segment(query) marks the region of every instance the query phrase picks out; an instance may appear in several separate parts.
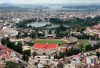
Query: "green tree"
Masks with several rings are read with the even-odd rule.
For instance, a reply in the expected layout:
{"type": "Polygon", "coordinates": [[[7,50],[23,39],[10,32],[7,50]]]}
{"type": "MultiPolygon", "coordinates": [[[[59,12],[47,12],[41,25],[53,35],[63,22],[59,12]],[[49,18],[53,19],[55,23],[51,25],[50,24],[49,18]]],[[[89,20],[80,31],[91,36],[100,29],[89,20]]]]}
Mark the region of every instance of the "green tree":
{"type": "Polygon", "coordinates": [[[29,60],[29,56],[25,54],[23,54],[22,60],[26,61],[27,63],[29,60]]]}
{"type": "Polygon", "coordinates": [[[31,51],[29,50],[25,50],[23,53],[28,56],[32,55],[31,54],[31,51]]]}
{"type": "Polygon", "coordinates": [[[6,44],[6,42],[4,38],[1,39],[1,44],[4,45],[6,44]]]}
{"type": "Polygon", "coordinates": [[[22,45],[23,47],[22,42],[18,42],[16,46],[15,45],[15,50],[20,53],[22,54],[22,45]]]}
{"type": "Polygon", "coordinates": [[[73,55],[71,51],[71,50],[70,48],[68,52],[66,49],[65,54],[67,56],[72,56],[73,55]]]}
{"type": "Polygon", "coordinates": [[[97,55],[99,59],[100,56],[100,52],[96,52],[96,57],[97,55]]]}
{"type": "Polygon", "coordinates": [[[37,33],[33,32],[29,35],[29,37],[34,38],[36,38],[36,34],[37,33]]]}
{"type": "Polygon", "coordinates": [[[93,48],[91,45],[86,45],[85,49],[86,51],[90,51],[94,49],[93,48]]]}
{"type": "Polygon", "coordinates": [[[79,47],[80,51],[83,52],[84,52],[85,49],[83,44],[80,44],[79,47]]]}
{"type": "Polygon", "coordinates": [[[77,48],[73,47],[70,49],[72,54],[75,55],[80,53],[80,50],[77,48]]]}
{"type": "Polygon", "coordinates": [[[14,62],[6,62],[5,67],[3,68],[18,68],[18,64],[14,62]]]}
{"type": "Polygon", "coordinates": [[[50,31],[47,33],[52,34],[52,30],[48,30],[50,31]]]}

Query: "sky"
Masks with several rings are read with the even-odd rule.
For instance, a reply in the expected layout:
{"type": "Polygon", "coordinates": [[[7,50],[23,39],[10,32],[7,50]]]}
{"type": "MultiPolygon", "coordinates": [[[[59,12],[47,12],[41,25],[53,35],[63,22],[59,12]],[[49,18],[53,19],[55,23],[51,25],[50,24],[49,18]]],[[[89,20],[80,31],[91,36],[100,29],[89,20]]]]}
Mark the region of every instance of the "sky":
{"type": "Polygon", "coordinates": [[[100,3],[100,0],[0,0],[0,3],[13,3],[17,4],[15,3],[20,4],[27,4],[40,3],[38,4],[43,3],[51,3],[55,4],[66,3],[100,3]]]}

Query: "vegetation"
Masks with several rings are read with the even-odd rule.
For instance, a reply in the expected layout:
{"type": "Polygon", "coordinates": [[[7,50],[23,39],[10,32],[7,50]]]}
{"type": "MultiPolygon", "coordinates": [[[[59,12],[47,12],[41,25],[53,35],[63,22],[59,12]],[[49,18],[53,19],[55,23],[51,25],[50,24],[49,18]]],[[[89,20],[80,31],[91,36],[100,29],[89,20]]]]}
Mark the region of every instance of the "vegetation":
{"type": "Polygon", "coordinates": [[[4,68],[25,68],[26,67],[23,63],[19,61],[18,63],[10,61],[6,62],[6,63],[4,68]]]}
{"type": "Polygon", "coordinates": [[[6,62],[5,67],[3,68],[19,68],[17,63],[13,62],[6,62]]]}
{"type": "MultiPolygon", "coordinates": [[[[100,43],[98,43],[93,46],[89,45],[86,40],[85,40],[81,40],[81,44],[79,46],[75,46],[71,48],[70,49],[65,51],[66,52],[60,52],[59,54],[55,54],[54,58],[57,59],[64,58],[65,56],[69,57],[70,56],[76,55],[80,53],[86,52],[98,49],[100,48],[99,44],[100,46],[100,43]],[[84,41],[86,42],[84,43],[83,41],[84,41]]],[[[100,55],[100,52],[97,52],[96,54],[98,57],[99,59],[100,55]]]]}
{"type": "MultiPolygon", "coordinates": [[[[22,48],[23,45],[22,42],[18,42],[14,43],[16,42],[11,42],[8,37],[7,38],[3,38],[1,41],[2,44],[7,46],[9,48],[23,55],[23,60],[28,62],[30,54],[30,50],[23,51],[22,48]]],[[[10,68],[8,66],[5,68],[10,68]]],[[[9,65],[11,65],[10,63],[9,65]]],[[[12,66],[11,68],[13,68],[12,66]]],[[[16,68],[15,66],[14,68],[16,68]]],[[[8,64],[8,63],[7,62],[7,64],[8,64]]]]}
{"type": "Polygon", "coordinates": [[[100,17],[98,16],[97,16],[94,18],[88,17],[84,19],[78,18],[74,18],[66,20],[64,20],[57,18],[50,18],[49,22],[50,21],[52,23],[66,24],[74,28],[76,27],[80,27],[80,28],[84,27],[91,26],[98,24],[100,21],[100,17]]]}
{"type": "MultiPolygon", "coordinates": [[[[100,43],[98,43],[93,46],[89,45],[86,45],[84,46],[85,45],[81,45],[74,47],[73,46],[70,50],[69,48],[69,51],[67,51],[63,54],[65,54],[65,56],[70,56],[78,54],[84,52],[86,52],[98,49],[100,48],[99,44],[100,46],[100,43]]],[[[96,55],[99,57],[100,57],[100,53],[98,51],[96,55]]],[[[83,43],[84,43],[84,42],[83,41],[83,43]]],[[[63,56],[62,55],[62,57],[63,57],[63,56]]]]}
{"type": "Polygon", "coordinates": [[[15,45],[15,43],[10,41],[8,37],[7,38],[3,38],[1,41],[2,44],[5,45],[9,48],[16,51],[17,52],[21,54],[22,54],[22,45],[23,47],[22,42],[17,42],[15,45]]]}
{"type": "Polygon", "coordinates": [[[45,44],[48,43],[61,44],[65,44],[69,41],[65,40],[55,39],[38,39],[34,41],[36,42],[34,43],[41,43],[45,44]]]}
{"type": "Polygon", "coordinates": [[[27,19],[29,20],[24,20],[17,24],[15,25],[19,28],[26,28],[28,23],[31,23],[35,21],[35,19],[27,19]]]}
{"type": "Polygon", "coordinates": [[[29,56],[25,54],[24,54],[22,58],[24,61],[28,62],[29,60],[29,56]]]}
{"type": "Polygon", "coordinates": [[[96,52],[96,57],[97,55],[99,59],[100,56],[100,52],[96,52]]]}
{"type": "Polygon", "coordinates": [[[79,42],[80,45],[85,45],[83,46],[89,45],[89,44],[88,40],[82,39],[80,39],[79,42]]]}

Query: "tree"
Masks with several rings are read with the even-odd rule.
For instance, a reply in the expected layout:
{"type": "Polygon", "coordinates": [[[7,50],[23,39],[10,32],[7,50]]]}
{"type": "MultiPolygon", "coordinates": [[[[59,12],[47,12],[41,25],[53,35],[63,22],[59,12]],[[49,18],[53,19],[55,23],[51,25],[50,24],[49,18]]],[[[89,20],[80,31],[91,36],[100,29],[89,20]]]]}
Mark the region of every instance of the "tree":
{"type": "Polygon", "coordinates": [[[59,59],[59,57],[56,53],[54,56],[55,59],[59,59]]]}
{"type": "Polygon", "coordinates": [[[75,55],[80,53],[80,50],[77,48],[73,47],[70,49],[72,54],[75,55]]]}
{"type": "Polygon", "coordinates": [[[96,43],[98,44],[94,44],[93,49],[94,50],[99,49],[100,47],[100,43],[96,43]]]}
{"type": "Polygon", "coordinates": [[[22,54],[22,45],[23,47],[22,42],[18,42],[16,46],[15,45],[15,49],[17,52],[22,54]]]}
{"type": "Polygon", "coordinates": [[[65,55],[68,56],[72,56],[72,53],[70,49],[69,50],[68,52],[66,49],[65,55]]]}
{"type": "Polygon", "coordinates": [[[80,43],[79,48],[81,51],[82,53],[84,50],[84,46],[85,45],[81,44],[80,43]]]}
{"type": "Polygon", "coordinates": [[[94,49],[93,48],[91,45],[86,45],[85,49],[86,51],[90,51],[94,49]]]}
{"type": "Polygon", "coordinates": [[[37,33],[33,32],[29,35],[29,37],[34,38],[36,38],[36,34],[37,33]]]}
{"type": "Polygon", "coordinates": [[[52,30],[49,30],[48,34],[52,34],[52,30]]]}
{"type": "Polygon", "coordinates": [[[96,52],[96,57],[97,55],[99,59],[100,56],[100,52],[96,52]]]}
{"type": "Polygon", "coordinates": [[[23,37],[28,37],[28,35],[25,31],[24,35],[21,36],[23,37]]]}
{"type": "Polygon", "coordinates": [[[31,54],[31,51],[29,50],[25,50],[23,53],[28,56],[32,55],[31,54]]]}
{"type": "Polygon", "coordinates": [[[10,41],[8,42],[7,43],[7,47],[11,49],[15,50],[15,43],[10,41]]]}
{"type": "Polygon", "coordinates": [[[37,37],[43,37],[44,35],[45,34],[39,33],[37,33],[37,37]]]}
{"type": "Polygon", "coordinates": [[[7,44],[10,40],[9,41],[9,37],[5,37],[1,39],[1,43],[4,45],[8,45],[7,44]]]}
{"type": "Polygon", "coordinates": [[[4,45],[6,44],[6,42],[4,38],[1,39],[1,44],[4,45]]]}
{"type": "Polygon", "coordinates": [[[26,61],[27,63],[29,60],[29,55],[28,57],[25,53],[22,58],[22,60],[26,61]]]}
{"type": "Polygon", "coordinates": [[[59,58],[64,58],[64,53],[62,52],[59,53],[59,58]]]}
{"type": "Polygon", "coordinates": [[[13,62],[9,61],[11,62],[6,62],[5,67],[3,68],[19,68],[17,63],[13,62]]]}
{"type": "Polygon", "coordinates": [[[32,53],[33,57],[34,57],[38,54],[35,52],[32,53]]]}

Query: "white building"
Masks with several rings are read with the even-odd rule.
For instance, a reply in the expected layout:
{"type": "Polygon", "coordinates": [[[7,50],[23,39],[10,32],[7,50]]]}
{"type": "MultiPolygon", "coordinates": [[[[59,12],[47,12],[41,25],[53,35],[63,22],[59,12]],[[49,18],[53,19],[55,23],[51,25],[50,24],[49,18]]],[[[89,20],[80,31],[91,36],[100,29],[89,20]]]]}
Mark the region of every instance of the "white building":
{"type": "Polygon", "coordinates": [[[86,63],[89,64],[97,64],[98,62],[98,57],[96,56],[90,56],[86,58],[86,63]]]}
{"type": "Polygon", "coordinates": [[[12,37],[16,36],[18,33],[18,31],[17,31],[12,28],[7,27],[3,27],[1,30],[1,33],[5,35],[8,35],[12,37]]]}

